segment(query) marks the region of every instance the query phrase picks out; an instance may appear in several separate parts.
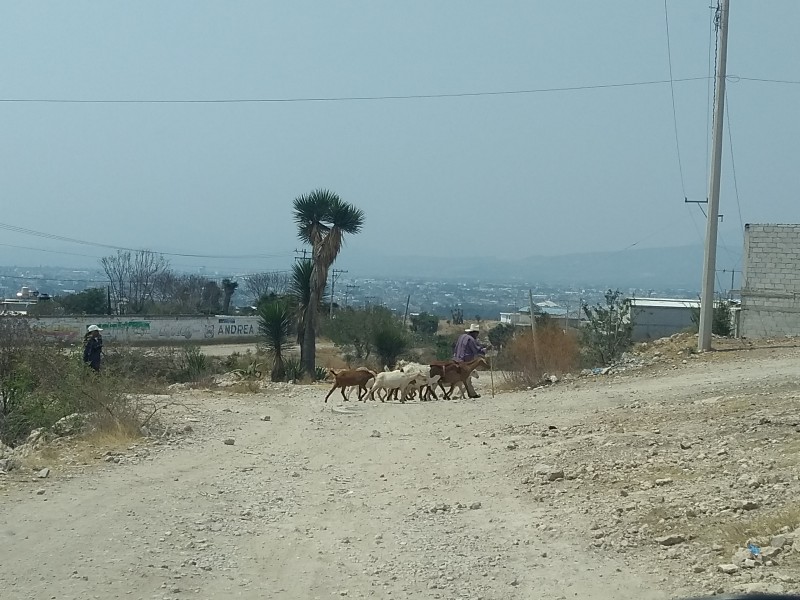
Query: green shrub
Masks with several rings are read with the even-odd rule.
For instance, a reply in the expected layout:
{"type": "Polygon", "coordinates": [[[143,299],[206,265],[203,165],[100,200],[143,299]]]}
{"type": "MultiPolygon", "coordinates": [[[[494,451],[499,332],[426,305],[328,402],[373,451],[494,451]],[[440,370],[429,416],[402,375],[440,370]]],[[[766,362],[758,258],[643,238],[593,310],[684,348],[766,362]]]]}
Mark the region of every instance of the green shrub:
{"type": "Polygon", "coordinates": [[[286,380],[293,381],[302,380],[304,373],[304,368],[299,358],[300,357],[289,357],[284,359],[284,363],[283,363],[286,380]]]}
{"type": "Polygon", "coordinates": [[[514,336],[517,328],[511,324],[500,323],[488,331],[488,337],[489,341],[493,347],[499,350],[508,344],[514,336]]]}
{"type": "Polygon", "coordinates": [[[408,339],[400,328],[398,324],[386,324],[385,326],[375,331],[373,341],[375,350],[383,365],[393,369],[399,357],[407,351],[409,347],[409,343],[408,339]]]}
{"type": "Polygon", "coordinates": [[[582,309],[589,322],[581,329],[581,336],[584,350],[588,359],[591,364],[609,365],[631,347],[632,343],[633,320],[630,311],[630,304],[624,301],[619,290],[613,291],[609,289],[605,294],[605,303],[599,303],[592,307],[583,304],[582,309]]]}
{"type": "MultiPolygon", "coordinates": [[[[712,334],[729,338],[733,333],[733,325],[731,303],[726,301],[719,301],[714,304],[712,319],[712,334]]],[[[691,319],[694,325],[693,330],[695,334],[699,330],[700,314],[700,309],[692,309],[691,319]]]]}
{"type": "Polygon", "coordinates": [[[436,334],[438,328],[439,318],[426,312],[422,312],[417,315],[413,315],[410,317],[411,327],[411,331],[418,333],[431,335],[436,334]]]}
{"type": "Polygon", "coordinates": [[[183,358],[185,362],[187,376],[190,381],[198,381],[208,374],[208,364],[207,357],[203,354],[202,349],[198,346],[192,345],[183,348],[183,358]]]}

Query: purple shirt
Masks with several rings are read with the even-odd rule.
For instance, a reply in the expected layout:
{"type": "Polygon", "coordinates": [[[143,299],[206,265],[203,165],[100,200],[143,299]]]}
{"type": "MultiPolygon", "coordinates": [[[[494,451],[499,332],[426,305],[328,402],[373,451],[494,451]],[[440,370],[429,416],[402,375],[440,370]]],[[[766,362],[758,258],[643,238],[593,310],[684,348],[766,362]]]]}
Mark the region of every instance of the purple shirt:
{"type": "Polygon", "coordinates": [[[469,333],[462,333],[459,337],[455,344],[453,356],[454,359],[460,361],[467,362],[485,354],[485,347],[479,343],[469,333]]]}

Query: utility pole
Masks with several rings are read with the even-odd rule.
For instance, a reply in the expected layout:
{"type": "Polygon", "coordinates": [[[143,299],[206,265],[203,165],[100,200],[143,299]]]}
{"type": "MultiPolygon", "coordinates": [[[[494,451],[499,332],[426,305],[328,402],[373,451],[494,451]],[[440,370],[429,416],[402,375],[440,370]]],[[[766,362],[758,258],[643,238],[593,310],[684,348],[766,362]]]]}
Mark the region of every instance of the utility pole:
{"type": "Polygon", "coordinates": [[[409,306],[410,300],[410,294],[408,294],[407,299],[404,316],[403,319],[403,326],[405,327],[408,315],[409,306]]]}
{"type": "Polygon", "coordinates": [[[705,245],[698,342],[698,351],[707,351],[711,349],[711,340],[713,316],[714,291],[719,205],[724,114],[729,6],[729,0],[721,0],[717,8],[718,40],[719,41],[717,63],[715,105],[713,127],[712,167],[709,184],[709,208],[707,218],[707,231],[705,245]]]}
{"type": "Polygon", "coordinates": [[[294,250],[295,256],[295,261],[298,262],[307,260],[307,256],[309,252],[309,250],[304,248],[304,249],[300,250],[296,249],[294,250]],[[301,259],[301,255],[302,253],[302,257],[301,259]]]}
{"type": "Polygon", "coordinates": [[[348,306],[348,301],[349,291],[352,289],[356,289],[360,286],[353,284],[347,284],[345,287],[345,298],[344,307],[347,308],[348,306]]]}
{"type": "Polygon", "coordinates": [[[335,268],[331,270],[331,291],[329,311],[329,317],[332,317],[333,313],[334,296],[335,286],[336,281],[342,273],[347,273],[348,271],[335,268]]]}

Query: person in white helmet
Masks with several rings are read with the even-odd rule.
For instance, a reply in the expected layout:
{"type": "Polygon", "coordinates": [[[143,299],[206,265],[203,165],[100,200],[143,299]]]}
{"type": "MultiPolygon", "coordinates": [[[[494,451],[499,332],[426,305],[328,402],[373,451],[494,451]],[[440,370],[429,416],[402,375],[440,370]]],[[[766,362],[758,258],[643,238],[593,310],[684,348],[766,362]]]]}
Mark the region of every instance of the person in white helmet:
{"type": "Polygon", "coordinates": [[[93,324],[88,326],[84,341],[83,362],[98,373],[100,369],[103,344],[101,333],[102,329],[97,325],[93,324]]]}

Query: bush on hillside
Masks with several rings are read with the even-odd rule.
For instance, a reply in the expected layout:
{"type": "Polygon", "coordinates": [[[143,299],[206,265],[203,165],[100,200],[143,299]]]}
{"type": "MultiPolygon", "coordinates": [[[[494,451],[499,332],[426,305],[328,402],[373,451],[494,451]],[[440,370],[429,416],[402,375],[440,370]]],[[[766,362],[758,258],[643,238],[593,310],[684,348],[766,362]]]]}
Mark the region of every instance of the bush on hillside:
{"type": "Polygon", "coordinates": [[[497,366],[506,372],[506,380],[514,387],[532,387],[540,384],[544,374],[562,376],[577,369],[580,362],[580,344],[575,331],[564,330],[556,325],[551,324],[537,329],[535,340],[530,331],[520,333],[511,339],[496,359],[497,366]]]}

